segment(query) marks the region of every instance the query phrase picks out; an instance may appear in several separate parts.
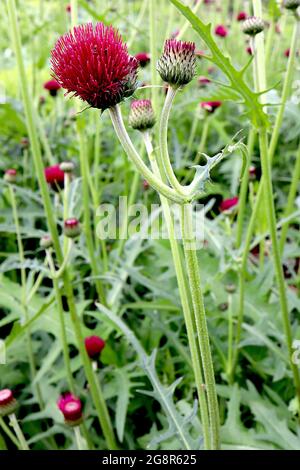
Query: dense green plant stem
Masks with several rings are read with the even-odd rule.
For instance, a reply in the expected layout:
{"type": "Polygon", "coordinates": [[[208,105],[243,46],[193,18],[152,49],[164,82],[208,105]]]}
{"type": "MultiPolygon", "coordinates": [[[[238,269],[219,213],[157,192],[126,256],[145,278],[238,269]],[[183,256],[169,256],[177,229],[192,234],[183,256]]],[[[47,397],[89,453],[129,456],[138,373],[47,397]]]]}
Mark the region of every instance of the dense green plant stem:
{"type": "MultiPolygon", "coordinates": [[[[57,260],[60,265],[63,263],[63,256],[59,240],[58,233],[53,211],[48,187],[44,175],[44,170],[39,143],[36,130],[32,105],[32,101],[29,94],[25,70],[21,50],[21,43],[16,14],[15,0],[7,0],[7,5],[12,33],[12,37],[16,56],[22,94],[30,142],[32,147],[32,151],[36,173],[38,180],[48,225],[51,235],[57,260]]],[[[73,326],[79,350],[97,413],[98,418],[109,448],[114,450],[116,447],[114,437],[107,409],[103,409],[103,397],[98,398],[97,386],[93,374],[89,358],[85,350],[80,322],[77,313],[73,290],[70,281],[68,270],[66,269],[63,273],[64,290],[66,295],[71,316],[73,326]]]]}
{"type": "Polygon", "coordinates": [[[210,421],[211,441],[211,449],[218,449],[220,446],[219,423],[219,414],[218,403],[210,345],[203,299],[202,294],[199,268],[196,247],[196,241],[193,229],[192,216],[192,204],[184,204],[181,208],[181,228],[183,240],[185,259],[190,286],[197,330],[202,360],[202,364],[205,381],[205,386],[207,395],[208,409],[210,421]]]}
{"type": "Polygon", "coordinates": [[[9,428],[2,417],[0,417],[0,426],[7,436],[19,450],[21,448],[21,444],[20,443],[13,433],[9,428]]]}
{"type": "MultiPolygon", "coordinates": [[[[236,332],[236,346],[235,359],[233,367],[235,368],[238,360],[238,351],[242,328],[242,324],[244,315],[245,278],[247,266],[247,262],[252,236],[255,226],[264,191],[264,178],[262,177],[257,194],[255,202],[247,229],[245,241],[243,247],[243,252],[240,271],[239,274],[239,302],[237,323],[236,332]]],[[[291,42],[290,53],[287,69],[283,86],[281,105],[278,112],[273,130],[269,147],[268,156],[271,165],[273,160],[278,140],[286,103],[290,92],[293,74],[293,70],[297,47],[297,39],[299,35],[299,20],[295,20],[293,35],[291,42]]]]}
{"type": "MultiPolygon", "coordinates": [[[[83,212],[84,222],[83,227],[89,256],[91,265],[92,274],[96,277],[100,275],[97,261],[95,255],[95,249],[92,232],[91,225],[90,200],[90,196],[88,180],[88,164],[86,152],[86,148],[85,141],[82,129],[78,120],[77,121],[77,131],[79,142],[79,146],[80,166],[82,178],[82,186],[83,208],[83,212]]],[[[103,287],[100,279],[95,279],[95,283],[97,294],[101,303],[105,305],[106,302],[103,287]]]]}
{"type": "Polygon", "coordinates": [[[74,429],[75,438],[78,451],[79,450],[85,450],[85,448],[82,437],[81,435],[79,426],[76,426],[72,429],[74,429]]]}
{"type": "MultiPolygon", "coordinates": [[[[69,308],[79,351],[89,386],[91,394],[97,413],[98,418],[107,444],[110,450],[116,450],[117,446],[115,440],[113,429],[108,411],[100,385],[97,382],[94,375],[91,362],[85,349],[84,340],[81,329],[80,321],[76,311],[75,300],[72,294],[70,285],[69,283],[64,287],[67,288],[66,295],[67,295],[69,308]]],[[[66,273],[68,275],[67,270],[66,273]]]]}
{"type": "Polygon", "coordinates": [[[251,156],[253,152],[253,149],[256,135],[256,131],[252,128],[249,132],[247,146],[248,157],[246,167],[245,165],[244,173],[242,176],[242,180],[240,188],[239,197],[239,209],[237,218],[236,241],[236,245],[238,249],[241,246],[243,230],[243,226],[245,215],[247,194],[248,190],[249,178],[249,171],[251,163],[251,156]]]}
{"type": "MultiPolygon", "coordinates": [[[[197,344],[197,331],[196,331],[192,308],[189,301],[189,294],[187,290],[187,286],[185,281],[185,277],[182,265],[179,245],[175,235],[175,230],[169,200],[160,195],[161,202],[169,239],[178,285],[183,311],[192,361],[193,369],[199,402],[205,449],[211,449],[211,444],[208,412],[201,365],[201,358],[200,351],[197,344]]],[[[154,155],[151,138],[148,132],[144,132],[143,136],[148,156],[153,171],[158,177],[162,177],[154,155]]]]}
{"type": "MultiPolygon", "coordinates": [[[[13,186],[9,184],[10,196],[11,202],[16,233],[18,249],[19,256],[21,267],[21,284],[22,288],[21,303],[24,314],[24,319],[27,324],[29,322],[28,305],[26,283],[26,279],[25,260],[23,244],[21,235],[17,205],[15,194],[15,190],[13,186]]],[[[26,335],[28,354],[29,364],[30,366],[31,380],[34,381],[36,374],[36,368],[34,354],[32,346],[30,328],[26,328],[26,335]]],[[[37,400],[41,409],[44,407],[42,396],[39,384],[36,384],[35,387],[37,400]]]]}
{"type": "Polygon", "coordinates": [[[159,129],[160,153],[160,164],[164,169],[168,180],[172,187],[180,194],[184,197],[186,193],[183,188],[178,181],[176,176],[173,171],[169,156],[168,149],[168,140],[167,138],[169,117],[172,104],[175,97],[179,88],[175,87],[169,85],[164,105],[161,113],[159,129]]]}
{"type": "Polygon", "coordinates": [[[277,237],[275,209],[271,176],[270,163],[268,156],[267,134],[265,128],[259,131],[259,137],[261,161],[263,174],[265,183],[264,188],[266,194],[267,210],[274,262],[275,269],[277,280],[282,317],[285,333],[286,341],[291,369],[293,374],[295,387],[299,402],[299,408],[300,406],[300,376],[298,366],[294,364],[292,359],[293,351],[293,340],[292,331],[290,323],[289,313],[285,287],[284,276],[281,261],[279,246],[277,237]]]}
{"type": "Polygon", "coordinates": [[[144,163],[134,147],[125,127],[120,109],[121,108],[117,105],[114,107],[109,109],[110,116],[116,133],[124,150],[130,159],[135,165],[138,170],[150,185],[161,194],[175,202],[182,203],[183,200],[181,196],[178,195],[176,191],[168,186],[160,179],[153,174],[144,163]]]}
{"type": "Polygon", "coordinates": [[[75,388],[74,380],[72,374],[69,352],[69,349],[67,339],[65,321],[64,317],[65,313],[64,313],[58,278],[56,276],[55,268],[50,248],[46,251],[46,255],[52,279],[54,290],[56,303],[60,325],[61,341],[66,372],[67,380],[70,391],[74,394],[76,393],[75,388]]]}
{"type": "Polygon", "coordinates": [[[11,425],[12,426],[20,444],[20,449],[23,450],[30,450],[20,426],[15,414],[13,413],[9,415],[10,426],[11,425]]]}
{"type": "Polygon", "coordinates": [[[152,102],[154,111],[157,112],[158,102],[158,90],[156,86],[158,83],[158,76],[156,72],[157,53],[156,44],[156,34],[157,34],[155,21],[156,17],[157,5],[157,0],[149,0],[149,24],[150,44],[151,66],[151,82],[152,86],[151,93],[152,102]]]}
{"type": "MultiPolygon", "coordinates": [[[[296,156],[296,160],[295,165],[293,169],[292,175],[292,179],[290,187],[286,206],[283,215],[284,220],[287,217],[292,214],[296,196],[299,184],[300,176],[300,145],[299,145],[296,156]]],[[[284,248],[285,244],[290,223],[290,221],[286,221],[282,226],[281,234],[280,239],[280,252],[282,255],[284,248]]]]}
{"type": "Polygon", "coordinates": [[[300,32],[300,20],[295,19],[295,21],[291,43],[290,48],[290,52],[288,60],[287,69],[284,81],[281,98],[281,104],[277,113],[275,123],[270,142],[269,149],[269,157],[272,162],[272,160],[276,149],[283,120],[286,103],[290,93],[294,71],[295,63],[295,59],[297,51],[298,43],[300,32]]]}

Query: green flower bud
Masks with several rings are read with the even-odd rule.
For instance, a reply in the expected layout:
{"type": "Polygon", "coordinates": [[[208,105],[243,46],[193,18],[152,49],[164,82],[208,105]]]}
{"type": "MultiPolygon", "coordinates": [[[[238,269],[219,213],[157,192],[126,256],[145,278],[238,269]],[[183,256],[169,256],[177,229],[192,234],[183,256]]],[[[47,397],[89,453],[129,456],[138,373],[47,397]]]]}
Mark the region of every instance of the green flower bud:
{"type": "Polygon", "coordinates": [[[195,62],[196,64],[195,45],[193,42],[184,42],[174,39],[170,39],[165,42],[164,51],[157,63],[157,69],[162,79],[169,84],[175,86],[182,86],[190,82],[193,78],[195,74],[195,62]]]}
{"type": "Polygon", "coordinates": [[[142,131],[144,131],[153,127],[155,123],[155,117],[151,102],[151,100],[146,99],[144,100],[136,100],[132,102],[129,117],[129,123],[132,128],[142,131]]]}

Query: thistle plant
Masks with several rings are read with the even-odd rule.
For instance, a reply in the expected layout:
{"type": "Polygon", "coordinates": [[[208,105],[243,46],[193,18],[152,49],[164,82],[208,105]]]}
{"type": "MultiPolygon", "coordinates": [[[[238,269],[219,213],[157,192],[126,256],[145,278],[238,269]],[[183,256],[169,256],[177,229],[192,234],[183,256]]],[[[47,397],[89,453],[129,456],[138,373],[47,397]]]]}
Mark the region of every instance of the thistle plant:
{"type": "MultiPolygon", "coordinates": [[[[54,414],[49,415],[48,396],[53,401],[54,380],[60,382],[54,399],[64,419],[64,433],[78,450],[98,448],[115,450],[135,445],[129,431],[137,408],[128,406],[135,393],[144,393],[158,401],[162,416],[162,431],[157,432],[156,421],[145,441],[149,447],[173,441],[187,450],[198,449],[215,450],[241,444],[239,434],[243,419],[240,412],[248,407],[257,423],[257,435],[249,434],[249,446],[265,445],[262,429],[272,421],[277,431],[274,447],[281,448],[281,439],[288,446],[295,448],[296,415],[300,415],[300,375],[293,344],[297,318],[290,313],[298,304],[294,294],[299,288],[299,258],[295,263],[295,277],[287,289],[289,251],[285,252],[289,228],[293,221],[300,174],[300,146],[297,150],[290,186],[286,188],[287,204],[278,223],[276,209],[282,203],[284,191],[275,193],[272,179],[273,164],[291,90],[300,29],[299,0],[282,0],[280,9],[274,2],[270,29],[260,0],[253,0],[243,12],[241,2],[224,2],[222,13],[215,2],[194,2],[193,10],[178,0],[171,0],[161,9],[170,16],[158,50],[156,39],[156,0],[144,1],[126,45],[118,30],[103,17],[103,22],[79,24],[77,0],[72,0],[50,56],[51,80],[45,81],[33,65],[33,90],[37,79],[50,96],[42,107],[33,100],[23,55],[23,47],[15,0],[6,0],[28,136],[19,139],[25,164],[32,157],[34,172],[25,165],[21,173],[17,159],[6,165],[3,177],[3,206],[12,209],[11,222],[16,233],[14,275],[21,282],[19,327],[13,329],[8,342],[25,335],[33,396],[23,404],[39,403],[39,416],[45,416],[47,430],[41,438],[47,447],[56,448],[54,414]],[[130,207],[137,201],[140,193],[147,206],[157,195],[161,204],[157,221],[162,213],[168,243],[144,242],[142,237],[133,237],[125,242],[129,225],[129,213],[125,214],[115,241],[100,239],[97,229],[99,203],[122,194],[121,184],[125,189],[130,207]],[[252,385],[244,387],[242,365],[250,363],[262,382],[267,374],[249,350],[259,342],[281,360],[279,366],[275,363],[274,382],[285,375],[286,396],[279,399],[268,381],[266,391],[283,412],[278,415],[269,408],[259,414],[260,398],[252,385]],[[274,36],[285,28],[274,23],[281,13],[294,28],[287,56],[287,68],[282,85],[278,84],[278,102],[273,108],[268,99],[268,71],[274,63],[272,47],[274,36]],[[38,224],[34,215],[35,254],[27,250],[22,228],[27,222],[17,202],[29,194],[37,205],[38,224]],[[271,333],[258,329],[267,316],[259,304],[252,315],[259,325],[248,323],[248,285],[275,311],[268,325],[271,333]],[[43,365],[37,353],[37,347],[47,349],[48,343],[35,327],[39,319],[54,325],[56,339],[43,365]],[[134,262],[147,256],[151,247],[151,273],[157,274],[164,262],[167,269],[156,282],[148,279],[134,262]],[[198,233],[194,226],[198,218],[196,202],[209,199],[202,213],[209,211],[204,228],[205,239],[200,250],[198,233]],[[140,46],[135,40],[147,12],[149,17],[149,45],[140,46]],[[246,65],[237,68],[227,46],[234,41],[240,45],[246,65]],[[218,168],[226,189],[220,195],[218,186],[209,185],[216,175],[211,171],[228,156],[224,166],[218,168]],[[70,145],[67,151],[62,128],[62,145],[56,148],[52,140],[62,123],[66,126],[70,145]],[[59,372],[45,389],[40,385],[52,367],[59,372]],[[45,115],[52,106],[49,129],[40,122],[38,114],[45,115]],[[159,318],[159,309],[169,311],[173,327],[159,318]],[[120,185],[114,182],[112,158],[120,176],[120,185]],[[219,259],[210,257],[211,242],[217,247],[219,259]],[[138,295],[140,278],[148,289],[146,294],[138,295]],[[122,335],[135,350],[133,358],[123,341],[122,335]],[[204,12],[215,20],[213,25],[203,22],[204,12]],[[67,114],[64,93],[74,108],[67,114]],[[136,333],[129,323],[140,326],[140,316],[144,326],[136,333]],[[157,284],[163,299],[156,298],[153,286],[157,284]],[[229,109],[231,121],[219,122],[229,109]],[[180,21],[175,31],[172,23],[177,13],[180,21]],[[193,85],[197,94],[197,99],[189,99],[193,85]],[[241,170],[232,159],[241,156],[241,170]],[[162,284],[170,278],[170,293],[162,284]],[[272,338],[274,322],[280,330],[272,338]],[[28,181],[33,191],[27,194],[25,187],[28,181]],[[159,361],[167,363],[161,375],[159,361]],[[34,194],[38,183],[41,201],[34,194]],[[247,129],[237,131],[246,119],[247,129]],[[39,303],[32,302],[40,289],[39,303]],[[128,110],[128,119],[123,118],[123,109],[128,110]],[[153,255],[161,257],[156,266],[153,255]],[[195,110],[190,126],[189,113],[195,110]],[[117,334],[112,342],[110,336],[114,330],[117,334]],[[200,51],[195,37],[201,39],[200,51]],[[288,428],[282,420],[287,415],[288,428]],[[215,147],[218,153],[208,156],[215,147]],[[157,325],[162,336],[155,334],[157,325]]],[[[0,428],[19,449],[29,449],[15,414],[17,403],[9,387],[0,391],[0,428]],[[8,418],[14,432],[5,424],[8,418]]],[[[150,219],[141,229],[142,235],[149,229],[150,219]]],[[[28,443],[34,446],[39,442],[37,437],[28,443]]]]}

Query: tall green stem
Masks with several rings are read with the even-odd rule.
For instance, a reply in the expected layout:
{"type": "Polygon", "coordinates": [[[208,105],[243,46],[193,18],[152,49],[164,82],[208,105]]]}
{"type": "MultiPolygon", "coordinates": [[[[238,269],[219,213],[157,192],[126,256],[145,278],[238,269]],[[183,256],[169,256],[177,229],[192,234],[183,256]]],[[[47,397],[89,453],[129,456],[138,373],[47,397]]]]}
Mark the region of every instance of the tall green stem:
{"type": "Polygon", "coordinates": [[[23,450],[30,450],[18,421],[15,414],[13,413],[9,415],[9,418],[10,424],[14,430],[15,433],[20,443],[20,449],[23,450]]]}
{"type": "Polygon", "coordinates": [[[275,208],[273,194],[273,190],[271,177],[270,162],[268,158],[268,151],[266,130],[261,129],[259,135],[261,161],[265,184],[264,188],[266,195],[268,219],[273,252],[274,264],[277,280],[282,317],[285,333],[286,341],[291,369],[293,374],[295,387],[299,402],[299,408],[300,406],[300,376],[298,366],[292,361],[293,349],[293,338],[289,315],[288,305],[287,301],[283,271],[281,261],[280,251],[277,236],[275,208]]]}
{"type": "Polygon", "coordinates": [[[49,266],[53,284],[54,290],[60,325],[61,340],[63,352],[64,361],[69,389],[75,395],[75,387],[74,380],[72,374],[70,359],[69,354],[69,349],[67,339],[65,322],[64,317],[65,313],[64,313],[61,295],[59,287],[59,282],[56,276],[55,268],[51,252],[52,251],[48,250],[46,252],[47,259],[49,266]]]}
{"type": "Polygon", "coordinates": [[[178,195],[176,191],[168,186],[164,183],[156,176],[148,168],[144,163],[134,147],[125,127],[120,109],[121,108],[117,105],[114,107],[109,109],[110,116],[116,133],[122,145],[124,150],[128,156],[142,175],[148,182],[153,188],[166,197],[176,202],[181,203],[182,201],[182,197],[178,195]]]}
{"type": "MultiPolygon", "coordinates": [[[[168,199],[160,195],[161,202],[169,239],[178,285],[188,337],[189,346],[191,354],[192,362],[199,402],[204,439],[204,443],[205,449],[211,449],[211,443],[208,412],[206,398],[203,381],[203,376],[201,366],[201,358],[199,349],[197,343],[197,332],[195,328],[195,323],[193,317],[193,312],[189,300],[189,295],[181,260],[179,245],[175,235],[174,224],[168,199]]],[[[148,156],[153,171],[158,177],[162,177],[154,155],[150,135],[145,132],[143,136],[148,156]]]]}
{"type": "Polygon", "coordinates": [[[241,246],[243,229],[243,225],[245,216],[246,202],[248,189],[249,177],[249,171],[251,163],[251,157],[253,150],[256,134],[255,130],[251,129],[249,133],[248,139],[247,146],[248,157],[247,162],[242,179],[239,196],[239,208],[237,220],[236,245],[238,249],[241,246]]]}
{"type": "MultiPolygon", "coordinates": [[[[23,309],[25,322],[28,323],[29,321],[28,307],[27,296],[26,279],[25,260],[24,251],[20,228],[18,211],[17,206],[14,187],[11,185],[9,185],[10,195],[11,202],[16,233],[17,239],[18,250],[21,267],[21,283],[22,289],[21,304],[23,309]]],[[[34,381],[36,374],[36,368],[34,355],[32,346],[30,329],[28,327],[26,330],[26,336],[28,352],[28,356],[30,368],[31,376],[31,380],[34,381]]],[[[41,409],[44,407],[42,396],[39,384],[36,384],[35,388],[37,400],[41,409]]]]}
{"type": "Polygon", "coordinates": [[[156,37],[157,33],[155,21],[156,17],[157,5],[157,0],[149,0],[149,23],[150,43],[151,65],[151,83],[153,87],[151,90],[153,107],[156,113],[158,105],[158,90],[156,86],[158,83],[158,77],[156,71],[157,54],[156,41],[156,37]]]}
{"type": "MultiPolygon", "coordinates": [[[[292,175],[292,179],[290,187],[286,206],[283,215],[284,220],[287,217],[292,214],[296,196],[299,185],[300,175],[300,144],[296,156],[296,160],[295,165],[293,169],[292,175]]],[[[280,240],[280,251],[282,255],[284,248],[290,223],[290,220],[282,225],[282,228],[280,240]]]]}
{"type": "MultiPolygon", "coordinates": [[[[258,215],[259,210],[264,192],[264,178],[262,178],[260,183],[255,202],[248,226],[245,241],[243,247],[243,252],[239,277],[239,303],[237,324],[236,333],[236,348],[234,364],[234,369],[238,360],[238,349],[241,335],[244,312],[245,279],[248,255],[250,247],[252,236],[258,215]]],[[[289,60],[283,86],[281,105],[278,111],[274,127],[272,133],[271,140],[268,153],[268,157],[271,165],[276,149],[286,104],[291,88],[295,58],[297,47],[297,40],[299,36],[299,22],[296,18],[291,43],[289,60]]]]}
{"type": "MultiPolygon", "coordinates": [[[[31,98],[29,94],[26,75],[21,50],[21,43],[17,20],[15,0],[6,0],[9,17],[13,43],[16,57],[24,106],[24,108],[35,168],[41,192],[44,208],[50,233],[53,241],[55,253],[59,264],[63,264],[63,256],[59,240],[57,228],[48,188],[44,175],[44,170],[38,138],[35,124],[31,98]]],[[[97,388],[89,358],[85,350],[82,332],[80,322],[77,313],[74,295],[67,268],[63,273],[64,290],[66,295],[71,316],[72,322],[81,358],[89,385],[92,397],[97,413],[98,418],[108,445],[111,450],[116,448],[114,436],[107,408],[103,406],[103,397],[99,397],[97,388]]]]}
{"type": "Polygon", "coordinates": [[[200,274],[196,249],[196,243],[192,221],[192,204],[183,204],[181,210],[181,226],[184,249],[185,259],[189,281],[191,292],[195,318],[202,360],[202,364],[207,395],[208,409],[210,421],[211,441],[211,449],[217,449],[220,447],[219,424],[219,413],[218,404],[212,359],[204,305],[201,286],[200,274]]]}

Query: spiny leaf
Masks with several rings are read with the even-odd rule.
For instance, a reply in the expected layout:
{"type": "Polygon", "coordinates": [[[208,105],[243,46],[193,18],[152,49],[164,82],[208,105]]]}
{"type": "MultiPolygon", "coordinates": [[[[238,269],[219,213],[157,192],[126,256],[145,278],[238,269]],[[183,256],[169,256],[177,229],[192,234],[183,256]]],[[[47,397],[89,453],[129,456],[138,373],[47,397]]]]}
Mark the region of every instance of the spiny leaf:
{"type": "Polygon", "coordinates": [[[194,29],[205,43],[210,50],[211,54],[209,60],[216,64],[219,69],[226,75],[232,88],[241,96],[250,114],[252,122],[256,127],[264,127],[268,126],[268,119],[257,96],[248,86],[243,79],[244,69],[239,71],[234,68],[229,58],[224,55],[217,45],[211,34],[211,24],[205,24],[194,14],[190,8],[185,6],[178,0],[170,0],[187,19],[191,24],[194,29]]]}

